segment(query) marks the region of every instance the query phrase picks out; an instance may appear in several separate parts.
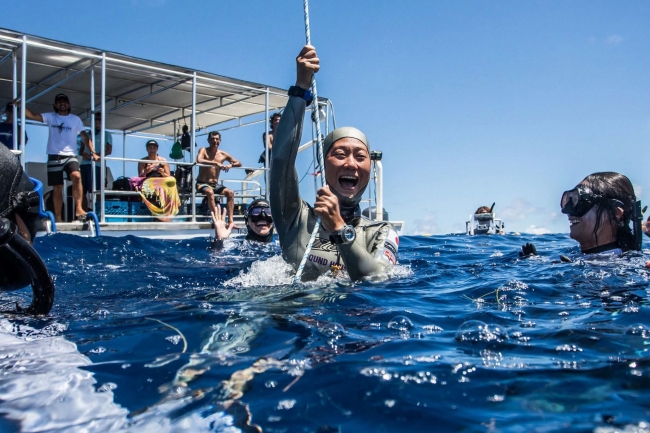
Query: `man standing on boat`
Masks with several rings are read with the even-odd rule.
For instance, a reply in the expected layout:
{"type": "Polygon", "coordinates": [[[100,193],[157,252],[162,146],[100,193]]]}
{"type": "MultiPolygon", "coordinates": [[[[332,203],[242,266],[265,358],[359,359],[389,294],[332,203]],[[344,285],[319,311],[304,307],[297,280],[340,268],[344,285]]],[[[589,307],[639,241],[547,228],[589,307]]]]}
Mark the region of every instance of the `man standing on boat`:
{"type": "Polygon", "coordinates": [[[226,197],[227,201],[228,221],[229,228],[234,226],[234,192],[218,182],[221,170],[226,172],[233,167],[241,167],[241,163],[226,152],[219,150],[219,146],[221,142],[221,134],[217,131],[211,131],[208,135],[207,139],[209,147],[200,149],[197,156],[197,163],[202,164],[209,165],[209,167],[200,167],[196,185],[197,192],[205,194],[209,210],[213,214],[217,213],[215,201],[215,196],[220,194],[226,197]],[[229,162],[229,165],[224,165],[225,162],[229,162]]]}
{"type": "Polygon", "coordinates": [[[262,135],[263,143],[264,150],[259,158],[258,163],[262,163],[266,168],[266,149],[268,146],[269,155],[271,155],[275,131],[279,122],[281,118],[281,112],[276,112],[271,116],[270,121],[270,129],[268,139],[265,131],[262,135]]]}
{"type": "Polygon", "coordinates": [[[346,270],[352,281],[356,281],[382,273],[390,266],[396,263],[399,240],[393,226],[387,222],[374,222],[361,216],[359,203],[370,179],[371,167],[368,138],[356,128],[346,127],[335,129],[325,139],[323,145],[324,166],[327,185],[318,190],[316,201],[313,208],[300,197],[295,162],[302,135],[305,109],[311,103],[312,95],[310,91],[312,75],[320,69],[319,61],[314,47],[308,45],[303,47],[296,60],[297,66],[296,85],[289,90],[290,97],[279,124],[275,132],[270,177],[270,204],[284,259],[294,267],[298,268],[313,230],[317,217],[321,217],[321,225],[304,269],[303,279],[309,280],[331,271],[346,270]]]}
{"type": "MultiPolygon", "coordinates": [[[[75,203],[75,215],[77,219],[85,219],[86,214],[81,203],[83,195],[79,162],[76,157],[77,143],[76,137],[80,134],[84,144],[92,156],[93,160],[98,161],[99,157],[95,152],[93,145],[80,118],[72,113],[69,100],[67,95],[61,93],[55,96],[54,105],[55,112],[43,113],[33,113],[25,106],[25,112],[28,119],[44,123],[49,126],[49,133],[47,147],[48,160],[47,164],[48,180],[48,185],[53,187],[53,197],[54,213],[57,223],[62,221],[61,214],[63,202],[63,193],[64,181],[63,172],[66,172],[68,179],[72,181],[72,192],[75,203]]],[[[17,106],[20,102],[14,101],[17,106]]]]}

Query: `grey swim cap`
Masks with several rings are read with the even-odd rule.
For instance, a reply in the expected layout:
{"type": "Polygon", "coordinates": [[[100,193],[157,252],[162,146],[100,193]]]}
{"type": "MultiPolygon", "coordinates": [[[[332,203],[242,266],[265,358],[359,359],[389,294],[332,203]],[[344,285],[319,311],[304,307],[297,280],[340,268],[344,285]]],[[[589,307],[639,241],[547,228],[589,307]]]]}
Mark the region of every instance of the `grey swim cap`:
{"type": "MultiPolygon", "coordinates": [[[[325,158],[333,144],[337,141],[344,138],[353,138],[362,142],[370,153],[369,142],[365,134],[356,128],[352,127],[342,127],[336,129],[328,134],[325,138],[323,144],[323,158],[325,158]]],[[[341,195],[341,194],[333,188],[330,189],[338,199],[341,208],[353,208],[357,206],[361,200],[363,194],[367,188],[367,184],[353,197],[341,195]]]]}
{"type": "Polygon", "coordinates": [[[356,128],[352,127],[342,127],[336,129],[328,134],[325,138],[323,144],[323,157],[325,157],[333,144],[337,141],[344,138],[354,138],[362,142],[366,147],[369,152],[370,150],[369,142],[365,134],[356,128]]]}

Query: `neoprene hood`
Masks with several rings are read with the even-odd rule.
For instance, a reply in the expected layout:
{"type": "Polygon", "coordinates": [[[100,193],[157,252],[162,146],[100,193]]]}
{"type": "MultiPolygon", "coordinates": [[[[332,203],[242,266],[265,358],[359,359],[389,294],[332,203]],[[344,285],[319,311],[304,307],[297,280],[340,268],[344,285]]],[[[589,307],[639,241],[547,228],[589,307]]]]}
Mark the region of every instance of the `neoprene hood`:
{"type": "MultiPolygon", "coordinates": [[[[369,152],[370,152],[369,142],[365,134],[356,128],[352,127],[342,127],[336,129],[328,134],[325,138],[323,144],[323,157],[325,157],[335,142],[344,138],[353,138],[358,140],[364,144],[369,152]]],[[[330,189],[338,199],[341,208],[355,208],[360,202],[368,184],[366,184],[355,196],[351,197],[344,196],[331,187],[330,189]]]]}

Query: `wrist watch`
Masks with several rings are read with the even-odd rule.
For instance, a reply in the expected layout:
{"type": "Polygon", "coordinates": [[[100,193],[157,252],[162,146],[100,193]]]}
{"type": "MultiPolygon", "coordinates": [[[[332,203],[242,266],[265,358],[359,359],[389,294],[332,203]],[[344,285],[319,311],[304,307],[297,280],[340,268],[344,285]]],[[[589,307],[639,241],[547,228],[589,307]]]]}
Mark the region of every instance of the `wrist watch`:
{"type": "Polygon", "coordinates": [[[310,89],[304,89],[300,87],[296,86],[291,86],[288,91],[288,95],[291,96],[296,96],[301,98],[305,100],[307,104],[307,106],[309,106],[313,100],[313,95],[310,89]]]}
{"type": "Polygon", "coordinates": [[[330,241],[335,244],[349,244],[355,241],[356,236],[356,232],[353,227],[349,225],[345,225],[339,230],[332,232],[329,237],[330,241]]]}

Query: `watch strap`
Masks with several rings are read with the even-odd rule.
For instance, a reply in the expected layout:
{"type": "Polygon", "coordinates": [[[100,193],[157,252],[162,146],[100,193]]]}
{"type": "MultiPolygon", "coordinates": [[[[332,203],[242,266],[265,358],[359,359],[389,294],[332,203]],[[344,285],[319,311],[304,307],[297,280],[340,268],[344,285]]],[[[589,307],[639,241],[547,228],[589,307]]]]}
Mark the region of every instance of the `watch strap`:
{"type": "Polygon", "coordinates": [[[292,86],[289,88],[288,95],[290,96],[294,96],[299,97],[305,100],[307,104],[307,106],[309,106],[313,100],[313,95],[310,89],[304,89],[300,87],[296,86],[292,86]]]}

